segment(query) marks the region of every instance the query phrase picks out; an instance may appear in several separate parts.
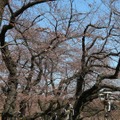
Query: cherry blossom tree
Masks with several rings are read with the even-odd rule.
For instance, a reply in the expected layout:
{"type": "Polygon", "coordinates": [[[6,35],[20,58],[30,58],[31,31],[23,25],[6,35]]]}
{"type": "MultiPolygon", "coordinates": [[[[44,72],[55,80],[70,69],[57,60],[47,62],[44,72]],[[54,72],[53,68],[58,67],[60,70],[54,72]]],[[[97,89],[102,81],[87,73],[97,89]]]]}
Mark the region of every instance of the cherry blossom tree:
{"type": "MultiPolygon", "coordinates": [[[[70,120],[83,119],[81,115],[85,107],[98,98],[99,91],[103,88],[108,88],[114,91],[119,91],[120,88],[112,83],[119,78],[120,64],[120,48],[119,35],[120,31],[119,24],[119,10],[115,8],[114,1],[112,3],[103,1],[101,2],[102,6],[99,7],[98,3],[91,4],[86,2],[90,9],[87,11],[83,11],[76,6],[76,1],[77,0],[62,0],[58,1],[52,0],[18,0],[4,1],[0,0],[0,41],[1,45],[0,49],[1,51],[0,55],[1,61],[0,70],[1,68],[0,77],[1,80],[0,84],[1,104],[3,111],[2,116],[3,120],[24,119],[30,120],[41,119],[47,120],[50,119],[67,119],[68,116],[70,120]],[[106,10],[108,7],[108,11],[104,13],[101,9],[103,9],[103,5],[106,10]],[[71,111],[74,112],[72,116],[71,111]]],[[[82,4],[78,2],[77,3],[82,4]]]]}

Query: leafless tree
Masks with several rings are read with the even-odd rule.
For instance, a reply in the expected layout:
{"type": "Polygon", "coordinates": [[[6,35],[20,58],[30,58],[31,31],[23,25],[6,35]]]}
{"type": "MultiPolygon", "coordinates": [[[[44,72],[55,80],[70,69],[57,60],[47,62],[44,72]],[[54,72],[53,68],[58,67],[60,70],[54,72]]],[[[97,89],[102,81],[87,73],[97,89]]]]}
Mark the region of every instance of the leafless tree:
{"type": "Polygon", "coordinates": [[[94,100],[98,98],[98,92],[103,88],[108,88],[114,91],[119,91],[120,87],[119,87],[111,83],[119,78],[120,64],[120,48],[119,35],[120,31],[119,24],[119,11],[113,6],[114,2],[108,4],[104,1],[100,4],[105,5],[109,8],[109,11],[104,14],[99,12],[100,8],[87,3],[87,4],[91,9],[85,12],[80,12],[78,8],[75,5],[76,0],[67,0],[67,2],[63,0],[59,1],[51,0],[34,0],[4,1],[0,0],[0,40],[1,46],[0,48],[1,52],[0,56],[2,64],[0,66],[1,72],[0,74],[1,96],[3,111],[2,116],[3,120],[23,119],[31,120],[40,119],[46,119],[44,120],[52,119],[56,117],[63,120],[67,114],[63,115],[64,109],[69,109],[71,104],[73,105],[74,115],[70,118],[73,120],[82,119],[81,114],[86,106],[90,104],[94,100]],[[100,14],[99,18],[92,19],[97,16],[96,13],[100,14]]]}

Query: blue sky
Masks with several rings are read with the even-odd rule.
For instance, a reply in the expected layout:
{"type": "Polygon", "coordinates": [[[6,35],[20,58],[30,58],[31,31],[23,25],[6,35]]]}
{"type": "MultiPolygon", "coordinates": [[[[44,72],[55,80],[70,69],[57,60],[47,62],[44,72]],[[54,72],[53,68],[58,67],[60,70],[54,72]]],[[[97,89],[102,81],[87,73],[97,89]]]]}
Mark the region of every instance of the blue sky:
{"type": "MultiPolygon", "coordinates": [[[[108,9],[107,4],[103,4],[102,1],[103,0],[72,0],[74,1],[73,4],[74,2],[73,6],[75,10],[79,13],[89,13],[89,12],[93,13],[88,16],[90,17],[86,17],[88,18],[84,20],[82,24],[86,25],[85,26],[91,22],[92,24],[96,24],[97,21],[104,16],[106,15],[104,14],[109,14],[109,7],[108,9]]],[[[32,17],[40,14],[43,12],[44,13],[45,11],[49,11],[50,7],[49,9],[49,4],[48,6],[46,3],[42,4],[41,4],[35,7],[36,8],[34,12],[34,8],[31,8],[31,11],[29,15],[26,15],[29,13],[24,14],[25,18],[32,19],[32,17]],[[36,9],[38,9],[39,7],[40,11],[36,11],[36,9]]],[[[59,4],[59,9],[61,9],[65,10],[70,11],[70,0],[58,0],[59,4]]],[[[48,19],[41,21],[40,21],[39,25],[43,27],[49,27],[53,28],[49,25],[52,25],[46,20],[48,19]]],[[[51,14],[46,14],[45,18],[46,17],[52,19],[53,19],[53,23],[52,21],[53,25],[55,23],[54,20],[50,15],[51,14]]],[[[106,21],[107,23],[107,19],[106,18],[104,22],[106,21]]],[[[118,6],[118,4],[115,4],[115,6],[118,6]]],[[[64,11],[62,14],[66,14],[64,11]]],[[[15,1],[18,3],[19,3],[18,1],[20,0],[15,1]]],[[[53,13],[54,15],[56,14],[54,13],[53,13]]],[[[119,0],[115,0],[117,1],[119,0]]],[[[51,4],[53,4],[52,2],[51,4]]]]}

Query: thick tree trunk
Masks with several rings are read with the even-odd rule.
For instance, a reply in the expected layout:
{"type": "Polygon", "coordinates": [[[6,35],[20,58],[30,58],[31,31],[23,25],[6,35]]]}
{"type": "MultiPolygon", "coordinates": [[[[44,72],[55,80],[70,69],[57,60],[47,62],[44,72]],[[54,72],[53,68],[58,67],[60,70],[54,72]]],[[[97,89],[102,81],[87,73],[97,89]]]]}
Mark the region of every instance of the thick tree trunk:
{"type": "MultiPolygon", "coordinates": [[[[5,63],[7,70],[8,68],[9,73],[8,80],[6,88],[7,88],[5,92],[6,92],[6,97],[8,98],[6,98],[3,112],[2,116],[2,120],[13,120],[14,118],[13,114],[14,116],[15,106],[16,97],[17,91],[16,93],[17,85],[17,79],[16,74],[17,72],[15,63],[12,59],[8,48],[5,44],[5,32],[2,31],[0,34],[0,40],[2,49],[1,47],[1,49],[2,57],[5,63]]],[[[8,4],[8,0],[0,0],[0,26],[1,28],[2,19],[4,11],[5,6],[8,4]]]]}
{"type": "Polygon", "coordinates": [[[77,99],[82,93],[83,91],[83,87],[84,83],[83,85],[84,81],[84,77],[85,77],[83,73],[81,73],[77,78],[77,83],[76,90],[76,94],[75,95],[77,99]]]}
{"type": "Polygon", "coordinates": [[[9,72],[8,80],[7,84],[9,85],[6,86],[7,88],[6,94],[7,98],[6,98],[4,107],[2,119],[5,120],[10,120],[8,119],[12,120],[14,119],[15,107],[16,105],[15,104],[17,92],[17,83],[18,85],[17,81],[17,77],[16,73],[17,75],[16,65],[14,61],[13,61],[8,48],[7,46],[1,49],[3,59],[7,68],[9,72]]]}
{"type": "Polygon", "coordinates": [[[98,97],[97,93],[99,90],[100,89],[99,86],[98,87],[96,83],[93,87],[83,92],[80,97],[76,100],[74,107],[74,113],[73,120],[77,120],[77,118],[80,114],[84,107],[86,103],[90,102],[94,99],[98,97]]]}

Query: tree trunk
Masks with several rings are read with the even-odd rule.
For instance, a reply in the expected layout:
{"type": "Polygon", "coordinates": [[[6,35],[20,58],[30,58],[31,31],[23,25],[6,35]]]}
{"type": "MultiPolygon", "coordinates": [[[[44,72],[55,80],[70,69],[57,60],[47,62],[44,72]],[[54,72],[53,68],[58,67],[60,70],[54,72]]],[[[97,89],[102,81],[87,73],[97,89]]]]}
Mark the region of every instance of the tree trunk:
{"type": "Polygon", "coordinates": [[[77,99],[82,93],[83,91],[83,87],[84,83],[83,85],[84,81],[84,77],[85,77],[83,73],[81,73],[77,78],[77,83],[76,90],[76,94],[75,95],[77,99]]]}
{"type": "MultiPolygon", "coordinates": [[[[98,87],[96,83],[93,87],[83,92],[80,97],[76,100],[74,107],[74,113],[73,120],[77,120],[77,118],[80,114],[84,107],[86,103],[90,102],[94,99],[98,97],[97,93],[99,90],[100,89],[99,86],[98,87]]],[[[78,119],[80,120],[80,118],[78,119]]]]}
{"type": "Polygon", "coordinates": [[[17,94],[17,83],[18,85],[17,81],[18,83],[17,78],[17,77],[16,73],[17,75],[16,65],[14,61],[13,61],[9,51],[8,46],[5,47],[1,49],[2,55],[2,57],[9,72],[8,80],[7,84],[6,88],[7,87],[6,95],[7,97],[5,101],[5,103],[2,117],[3,119],[4,120],[12,120],[14,119],[15,109],[15,105],[16,107],[15,103],[17,94]]]}

